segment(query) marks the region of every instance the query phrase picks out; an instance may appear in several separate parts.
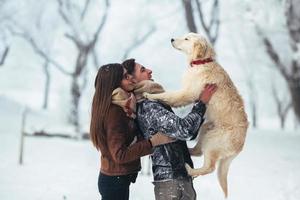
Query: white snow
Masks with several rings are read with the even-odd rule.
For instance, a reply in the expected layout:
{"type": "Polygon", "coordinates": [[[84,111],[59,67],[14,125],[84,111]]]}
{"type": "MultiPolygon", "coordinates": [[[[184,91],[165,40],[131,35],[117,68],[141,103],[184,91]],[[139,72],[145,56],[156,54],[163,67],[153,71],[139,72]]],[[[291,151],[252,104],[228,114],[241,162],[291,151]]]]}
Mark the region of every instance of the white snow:
{"type": "MultiPolygon", "coordinates": [[[[100,165],[99,154],[93,147],[90,141],[82,141],[73,139],[25,137],[24,154],[24,164],[20,166],[18,162],[20,138],[20,109],[20,105],[6,98],[0,97],[0,120],[1,124],[0,135],[0,200],[42,200],[65,199],[77,200],[90,199],[100,199],[97,187],[97,181],[100,165]],[[9,122],[5,119],[16,119],[9,122]]],[[[232,163],[229,174],[229,200],[294,200],[300,199],[300,135],[297,131],[291,132],[259,130],[249,130],[244,150],[232,163]]],[[[223,195],[217,181],[216,172],[212,174],[196,178],[194,184],[197,194],[197,199],[223,199],[223,195]]],[[[130,199],[137,200],[154,200],[154,195],[152,182],[152,177],[140,174],[136,183],[131,185],[130,199]]],[[[202,158],[193,157],[196,167],[201,166],[202,158]]],[[[144,157],[144,169],[144,173],[147,169],[148,157],[144,157]]]]}
{"type": "MultiPolygon", "coordinates": [[[[4,46],[9,45],[10,50],[4,65],[0,67],[0,200],[41,200],[66,199],[75,200],[100,199],[97,186],[97,181],[100,165],[100,156],[90,142],[72,139],[31,137],[25,137],[24,156],[24,163],[21,167],[18,162],[20,144],[21,116],[24,109],[29,108],[25,130],[30,133],[44,130],[48,132],[74,135],[74,128],[67,123],[71,101],[70,96],[70,79],[61,73],[54,67],[50,67],[51,79],[48,110],[42,110],[45,77],[42,66],[44,62],[27,42],[20,38],[11,36],[5,28],[8,22],[4,21],[6,15],[10,16],[33,35],[39,45],[68,71],[73,69],[77,53],[76,48],[63,34],[71,32],[58,14],[56,0],[9,0],[0,1],[0,27],[4,30],[0,34],[0,55],[4,46]]],[[[250,103],[253,98],[257,104],[258,130],[249,130],[244,150],[232,163],[229,174],[229,200],[300,200],[300,132],[292,110],[288,114],[285,131],[279,130],[280,124],[270,86],[274,84],[281,99],[289,100],[289,93],[286,83],[266,53],[261,39],[256,33],[253,23],[257,23],[272,42],[284,63],[289,63],[291,59],[300,55],[291,51],[288,40],[282,1],[271,0],[263,1],[251,1],[230,0],[220,2],[220,32],[216,47],[218,60],[229,74],[243,97],[250,122],[252,113],[250,103]],[[249,88],[249,83],[253,85],[252,92],[249,88]]],[[[187,32],[182,2],[169,0],[149,1],[132,0],[129,2],[121,0],[113,0],[111,4],[108,20],[99,38],[96,49],[101,65],[110,62],[120,62],[125,51],[134,41],[139,36],[155,25],[156,32],[142,45],[128,55],[153,70],[153,77],[168,90],[180,89],[181,74],[186,70],[187,63],[184,55],[173,49],[170,43],[170,38],[179,36],[187,32]]],[[[194,179],[194,184],[198,199],[220,200],[224,198],[215,173],[194,179]]],[[[80,122],[83,133],[88,130],[92,97],[94,91],[93,82],[96,72],[90,59],[88,65],[88,83],[80,101],[80,122]]],[[[152,177],[140,174],[136,183],[131,186],[130,200],[154,200],[152,177]]],[[[76,27],[84,39],[90,37],[103,13],[103,1],[95,1],[88,16],[86,25],[76,27]]],[[[143,172],[148,170],[148,157],[144,157],[143,172]]],[[[187,112],[188,108],[174,110],[182,116],[187,112]]],[[[201,167],[202,159],[194,157],[196,167],[201,167]]],[[[199,27],[199,33],[204,33],[199,27]]]]}

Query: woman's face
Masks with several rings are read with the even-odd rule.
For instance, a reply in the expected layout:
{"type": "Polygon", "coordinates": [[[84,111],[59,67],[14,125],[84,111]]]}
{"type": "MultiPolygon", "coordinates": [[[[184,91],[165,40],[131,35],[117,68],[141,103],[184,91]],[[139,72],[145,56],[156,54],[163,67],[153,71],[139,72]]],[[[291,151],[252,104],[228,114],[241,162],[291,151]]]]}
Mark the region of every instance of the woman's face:
{"type": "Polygon", "coordinates": [[[127,70],[124,68],[123,74],[123,78],[121,82],[121,88],[126,91],[129,92],[133,90],[134,89],[134,85],[133,76],[127,73],[127,70]]]}

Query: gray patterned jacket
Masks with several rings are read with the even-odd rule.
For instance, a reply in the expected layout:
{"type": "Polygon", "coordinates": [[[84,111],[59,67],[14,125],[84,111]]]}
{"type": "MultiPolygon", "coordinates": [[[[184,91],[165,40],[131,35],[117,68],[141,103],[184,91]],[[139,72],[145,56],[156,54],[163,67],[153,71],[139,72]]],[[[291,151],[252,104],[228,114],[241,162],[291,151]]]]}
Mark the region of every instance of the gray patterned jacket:
{"type": "Polygon", "coordinates": [[[188,163],[191,167],[193,164],[185,141],[196,137],[200,126],[205,121],[203,117],[207,107],[201,102],[196,103],[189,114],[185,117],[181,118],[174,114],[171,108],[157,101],[143,100],[137,104],[137,123],[144,138],[148,138],[155,133],[160,132],[177,139],[177,141],[172,143],[155,147],[152,156],[151,154],[152,162],[152,168],[154,179],[154,181],[160,181],[187,177],[187,173],[183,164],[188,163]]]}

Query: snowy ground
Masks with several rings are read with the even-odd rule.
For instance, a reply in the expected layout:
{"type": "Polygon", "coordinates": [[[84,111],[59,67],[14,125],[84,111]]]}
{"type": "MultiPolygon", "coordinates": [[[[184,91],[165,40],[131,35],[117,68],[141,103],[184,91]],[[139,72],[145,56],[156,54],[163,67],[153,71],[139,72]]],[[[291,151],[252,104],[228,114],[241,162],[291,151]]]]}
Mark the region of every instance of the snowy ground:
{"type": "MultiPolygon", "coordinates": [[[[0,133],[0,145],[1,149],[0,154],[0,200],[41,200],[68,199],[72,200],[99,199],[97,191],[97,178],[99,165],[98,154],[88,141],[78,141],[67,139],[51,138],[53,139],[27,137],[25,141],[25,154],[23,167],[18,165],[18,160],[19,140],[16,134],[6,134],[0,133]]],[[[296,200],[300,199],[300,144],[300,135],[276,132],[272,133],[265,133],[261,132],[250,132],[244,151],[233,161],[229,176],[229,189],[230,195],[228,199],[237,200],[254,200],[296,200]]],[[[199,199],[223,199],[222,193],[217,182],[216,173],[198,178],[194,182],[199,199]]],[[[131,199],[141,200],[154,199],[151,178],[145,175],[140,175],[137,180],[137,183],[132,185],[131,190],[131,199]]],[[[199,166],[202,161],[199,157],[193,160],[199,166]]]]}
{"type": "MultiPolygon", "coordinates": [[[[99,165],[99,156],[89,141],[79,141],[70,139],[26,137],[24,149],[24,162],[22,166],[18,165],[19,144],[20,136],[19,129],[21,108],[15,103],[0,98],[0,200],[59,200],[63,199],[74,200],[99,199],[97,188],[97,180],[99,165]]],[[[229,174],[229,200],[296,200],[300,199],[300,132],[262,131],[254,131],[250,129],[244,150],[232,163],[229,174]]],[[[217,181],[216,174],[214,173],[209,175],[195,179],[194,183],[198,199],[218,200],[224,198],[217,181]]],[[[154,200],[152,176],[139,175],[137,182],[131,186],[131,200],[154,200]]],[[[202,158],[193,158],[197,167],[201,166],[202,158]]],[[[147,156],[143,162],[147,162],[147,156]]]]}

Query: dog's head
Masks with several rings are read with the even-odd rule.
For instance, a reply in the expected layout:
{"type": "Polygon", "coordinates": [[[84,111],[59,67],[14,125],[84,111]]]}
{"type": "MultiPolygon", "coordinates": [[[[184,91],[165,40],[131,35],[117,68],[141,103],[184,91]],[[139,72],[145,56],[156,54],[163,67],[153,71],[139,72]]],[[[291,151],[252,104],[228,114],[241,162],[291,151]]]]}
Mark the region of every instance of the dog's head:
{"type": "Polygon", "coordinates": [[[193,33],[189,33],[179,38],[173,39],[171,39],[172,46],[177,49],[184,52],[188,57],[190,61],[198,59],[213,58],[215,57],[215,53],[212,47],[207,41],[204,37],[199,34],[193,33]]]}

